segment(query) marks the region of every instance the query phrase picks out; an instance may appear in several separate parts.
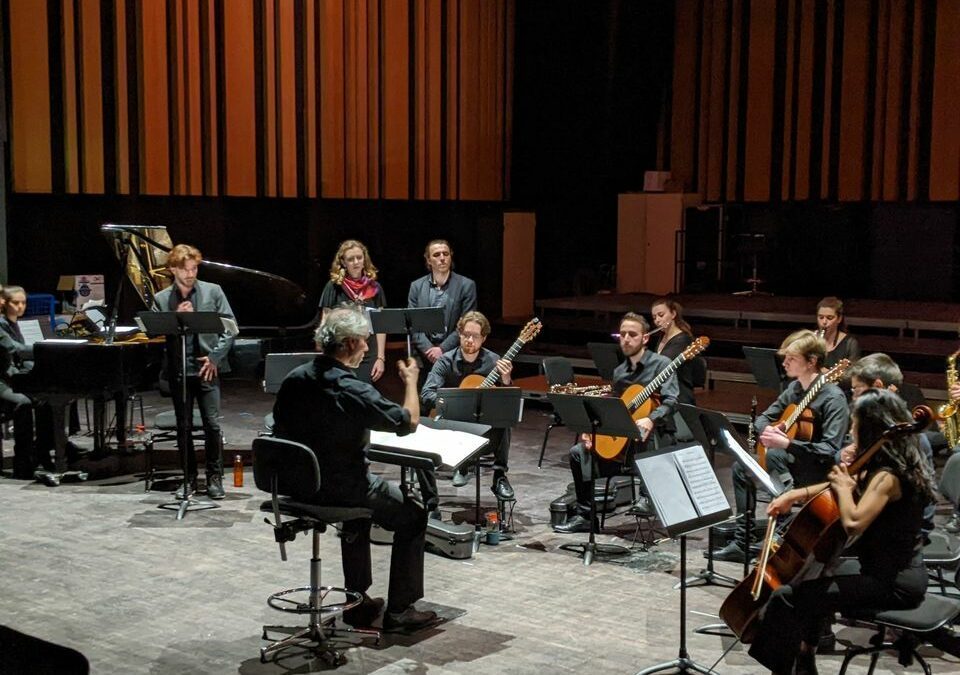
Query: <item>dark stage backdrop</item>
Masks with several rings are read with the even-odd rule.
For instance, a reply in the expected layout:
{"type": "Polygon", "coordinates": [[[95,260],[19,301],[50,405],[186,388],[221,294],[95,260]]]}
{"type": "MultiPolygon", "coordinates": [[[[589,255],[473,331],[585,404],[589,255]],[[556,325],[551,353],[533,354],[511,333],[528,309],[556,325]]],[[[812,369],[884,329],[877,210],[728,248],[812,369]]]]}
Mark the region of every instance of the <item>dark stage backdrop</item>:
{"type": "Polygon", "coordinates": [[[494,318],[500,313],[502,237],[502,204],[481,202],[427,202],[347,200],[288,200],[241,198],[134,197],[13,195],[10,199],[10,282],[24,285],[29,291],[54,292],[59,274],[107,274],[108,294],[113,291],[120,269],[98,227],[102,222],[167,226],[174,242],[196,244],[207,259],[249,267],[284,276],[300,284],[312,298],[318,298],[338,243],[347,238],[358,238],[368,245],[390,306],[405,306],[410,281],[426,273],[422,255],[425,244],[432,238],[448,238],[455,251],[455,269],[477,281],[480,309],[494,318]]]}

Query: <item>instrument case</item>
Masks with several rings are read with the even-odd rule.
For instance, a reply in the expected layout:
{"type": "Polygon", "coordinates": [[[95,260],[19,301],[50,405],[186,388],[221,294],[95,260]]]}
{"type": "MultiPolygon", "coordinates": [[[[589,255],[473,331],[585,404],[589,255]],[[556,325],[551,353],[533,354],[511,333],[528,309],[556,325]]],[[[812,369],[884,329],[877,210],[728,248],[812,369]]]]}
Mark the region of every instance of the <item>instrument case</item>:
{"type": "Polygon", "coordinates": [[[576,496],[571,491],[552,501],[549,506],[551,526],[556,526],[565,524],[570,517],[575,514],[576,508],[576,496]]]}
{"type": "Polygon", "coordinates": [[[430,518],[427,525],[426,536],[426,550],[450,558],[459,560],[470,559],[476,549],[477,536],[474,525],[469,523],[456,524],[436,519],[430,518]]]}

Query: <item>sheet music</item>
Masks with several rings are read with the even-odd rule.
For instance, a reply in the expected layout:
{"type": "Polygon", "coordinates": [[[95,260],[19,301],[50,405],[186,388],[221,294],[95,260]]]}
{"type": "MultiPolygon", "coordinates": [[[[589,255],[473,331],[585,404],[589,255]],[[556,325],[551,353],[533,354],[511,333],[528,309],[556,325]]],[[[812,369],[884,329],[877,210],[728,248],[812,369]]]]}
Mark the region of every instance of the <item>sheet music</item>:
{"type": "Polygon", "coordinates": [[[45,340],[41,329],[39,320],[35,319],[21,319],[18,323],[26,345],[30,346],[36,343],[45,340]]]}
{"type": "Polygon", "coordinates": [[[726,445],[734,454],[737,460],[741,462],[750,474],[756,478],[761,484],[763,488],[773,496],[777,496],[783,491],[775,485],[769,475],[749,453],[745,450],[728,430],[724,429],[722,431],[726,445]]]}
{"type": "Polygon", "coordinates": [[[652,485],[650,481],[646,481],[650,498],[654,502],[656,511],[663,523],[668,526],[697,519],[697,513],[688,494],[679,470],[670,452],[651,456],[638,456],[636,460],[641,469],[641,476],[656,476],[656,486],[652,485]]]}
{"type": "Polygon", "coordinates": [[[370,446],[392,450],[399,450],[416,455],[438,460],[442,468],[454,469],[487,445],[488,439],[474,434],[446,429],[434,429],[420,424],[414,433],[401,436],[388,432],[370,431],[370,446]]]}
{"type": "Polygon", "coordinates": [[[703,516],[724,511],[729,509],[729,505],[718,480],[701,446],[695,445],[672,453],[676,467],[680,474],[691,501],[699,516],[703,516]]]}

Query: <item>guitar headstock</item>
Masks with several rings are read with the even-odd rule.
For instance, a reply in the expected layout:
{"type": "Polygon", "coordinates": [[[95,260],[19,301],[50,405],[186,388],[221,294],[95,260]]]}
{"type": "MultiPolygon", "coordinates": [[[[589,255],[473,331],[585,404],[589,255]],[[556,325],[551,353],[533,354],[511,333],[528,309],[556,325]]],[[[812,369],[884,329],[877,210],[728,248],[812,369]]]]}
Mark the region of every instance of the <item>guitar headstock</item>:
{"type": "Polygon", "coordinates": [[[710,338],[705,336],[699,336],[683,351],[683,356],[685,360],[692,359],[702,352],[710,345],[710,338]]]}
{"type": "Polygon", "coordinates": [[[840,379],[851,364],[849,359],[843,359],[835,365],[835,366],[828,370],[822,375],[824,382],[835,382],[840,379]]]}
{"type": "Polygon", "coordinates": [[[524,327],[521,331],[518,340],[524,344],[535,338],[539,333],[542,328],[542,324],[538,318],[534,316],[524,327]]]}

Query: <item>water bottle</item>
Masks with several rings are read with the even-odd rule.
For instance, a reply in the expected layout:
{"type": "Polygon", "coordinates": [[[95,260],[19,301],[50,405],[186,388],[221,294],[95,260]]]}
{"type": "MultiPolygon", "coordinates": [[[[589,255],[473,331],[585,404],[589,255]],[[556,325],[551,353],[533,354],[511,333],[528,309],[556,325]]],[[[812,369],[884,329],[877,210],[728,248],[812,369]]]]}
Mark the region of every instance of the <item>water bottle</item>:
{"type": "Polygon", "coordinates": [[[233,485],[237,488],[242,488],[244,482],[243,463],[241,455],[237,454],[234,459],[233,474],[233,485]]]}

